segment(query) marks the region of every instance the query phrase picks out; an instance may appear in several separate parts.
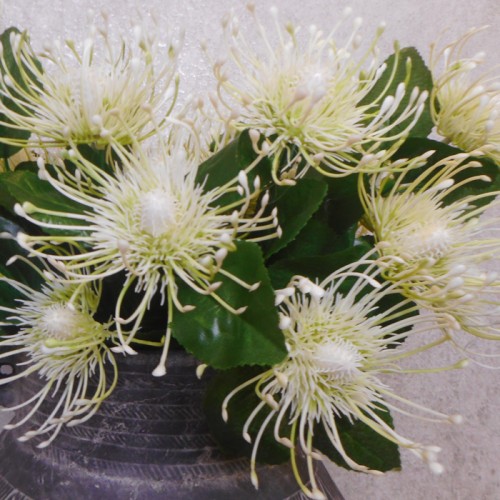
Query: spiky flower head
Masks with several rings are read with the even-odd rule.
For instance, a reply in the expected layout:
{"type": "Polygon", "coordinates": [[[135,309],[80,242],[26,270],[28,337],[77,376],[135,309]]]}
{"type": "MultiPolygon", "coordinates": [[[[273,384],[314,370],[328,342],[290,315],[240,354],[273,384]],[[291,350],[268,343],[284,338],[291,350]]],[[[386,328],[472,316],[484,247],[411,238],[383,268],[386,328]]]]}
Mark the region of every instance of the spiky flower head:
{"type": "MultiPolygon", "coordinates": [[[[313,25],[303,37],[298,27],[288,24],[283,28],[277,18],[277,11],[273,8],[278,41],[273,43],[259,20],[254,18],[264,48],[257,53],[239,28],[236,16],[228,17],[224,22],[232,60],[241,74],[241,78],[232,78],[231,73],[224,68],[224,61],[219,60],[214,63],[214,72],[218,81],[220,101],[231,109],[231,125],[238,130],[251,129],[255,137],[255,147],[274,157],[273,176],[276,183],[292,185],[294,177],[301,176],[310,165],[329,176],[342,176],[354,171],[367,171],[379,166],[380,161],[392,155],[394,143],[406,135],[422,112],[426,95],[413,88],[408,103],[396,119],[395,114],[408,92],[403,83],[398,86],[394,95],[370,95],[370,102],[364,102],[373,89],[375,83],[385,70],[386,65],[379,65],[377,44],[384,27],[379,28],[368,49],[357,57],[361,42],[361,18],[354,19],[352,35],[342,46],[335,39],[336,32],[351,12],[348,8],[331,32],[326,35],[313,25]],[[394,128],[403,122],[408,124],[404,129],[396,132],[394,128]],[[305,161],[305,167],[296,168],[305,161]]],[[[248,8],[253,15],[255,9],[251,4],[248,8]]]]}
{"type": "Polygon", "coordinates": [[[431,111],[438,133],[463,150],[469,152],[480,149],[498,163],[500,163],[500,79],[493,76],[491,70],[483,74],[477,74],[477,67],[484,62],[485,53],[479,53],[471,57],[465,57],[462,52],[469,39],[482,30],[474,29],[469,31],[462,37],[439,51],[433,45],[431,56],[431,67],[433,71],[435,80],[431,100],[431,111]],[[441,64],[443,68],[437,68],[441,64]]]}
{"type": "Polygon", "coordinates": [[[413,178],[410,171],[397,177],[372,177],[369,190],[363,194],[366,213],[366,224],[375,237],[385,278],[395,283],[400,291],[423,307],[435,311],[443,320],[442,328],[452,339],[455,332],[461,330],[483,338],[500,339],[498,324],[486,324],[485,319],[499,310],[498,294],[500,283],[494,268],[498,268],[498,258],[500,254],[500,239],[496,235],[498,231],[498,218],[494,216],[481,217],[489,206],[498,205],[494,198],[500,193],[469,194],[461,198],[454,196],[456,191],[473,182],[490,182],[490,178],[480,173],[473,175],[474,169],[483,167],[479,162],[472,161],[465,154],[449,157],[435,163],[413,178]]]}
{"type": "Polygon", "coordinates": [[[176,68],[177,49],[173,41],[168,41],[168,49],[161,55],[158,42],[150,32],[138,25],[132,30],[133,40],[122,39],[118,46],[111,41],[106,27],[99,29],[93,27],[80,48],[73,40],[66,41],[64,45],[57,41],[43,50],[37,57],[30,45],[27,33],[14,30],[8,32],[9,47],[3,46],[0,58],[0,93],[3,97],[1,109],[7,127],[31,132],[31,139],[1,139],[11,144],[23,146],[26,142],[44,146],[64,146],[68,144],[96,144],[101,147],[111,143],[129,144],[133,138],[139,139],[148,136],[170,111],[177,93],[176,68]],[[158,67],[158,60],[162,60],[162,65],[158,67]]]}
{"type": "Polygon", "coordinates": [[[17,355],[23,357],[18,366],[25,368],[18,373],[0,380],[0,386],[28,376],[37,376],[43,384],[40,390],[27,400],[8,410],[17,410],[28,406],[27,413],[15,423],[7,425],[5,429],[12,429],[28,423],[32,418],[36,421],[40,419],[36,414],[40,411],[42,422],[37,428],[25,432],[19,439],[24,440],[49,434],[51,435],[37,446],[45,447],[55,438],[63,425],[75,425],[89,419],[113,390],[117,380],[117,370],[113,355],[106,343],[112,335],[106,326],[93,319],[99,300],[99,292],[90,285],[62,285],[48,282],[39,291],[3,276],[2,281],[8,284],[22,296],[16,308],[0,307],[7,316],[3,326],[16,327],[17,333],[4,335],[0,341],[1,358],[17,355]],[[111,365],[112,370],[106,370],[105,364],[111,365]]]}
{"type": "MultiPolygon", "coordinates": [[[[163,301],[168,298],[169,325],[175,308],[183,312],[193,309],[193,304],[180,304],[178,297],[178,285],[183,282],[199,293],[211,296],[234,314],[244,311],[234,309],[215,292],[222,282],[213,280],[216,274],[221,273],[251,291],[259,285],[246,283],[224,270],[223,263],[228,253],[236,249],[235,241],[240,238],[256,242],[280,235],[276,210],[266,213],[270,194],[261,191],[259,177],[250,183],[244,170],[224,185],[211,189],[204,189],[204,179],[197,179],[198,156],[185,149],[186,143],[179,140],[169,144],[161,142],[155,152],[119,150],[120,164],[111,175],[106,173],[73,151],[78,170],[73,174],[63,165],[55,168],[56,174],[52,177],[40,159],[41,175],[63,194],[84,207],[84,213],[54,212],[43,211],[28,203],[16,206],[16,212],[43,227],[59,228],[67,233],[59,236],[29,236],[19,233],[17,241],[31,252],[45,259],[67,277],[81,281],[98,280],[122,271],[127,275],[116,305],[117,329],[125,352],[134,353],[130,344],[153,297],[159,292],[163,301]],[[128,318],[122,318],[122,303],[126,294],[133,290],[143,294],[140,304],[128,318]],[[47,224],[31,218],[30,213],[50,213],[74,221],[74,224],[47,224]],[[47,242],[71,244],[75,250],[70,255],[52,255],[47,242]],[[134,323],[126,341],[122,336],[122,325],[134,323]],[[88,267],[92,270],[82,276],[79,270],[88,267]]],[[[156,376],[164,374],[166,369],[162,366],[155,371],[156,376]]]]}
{"type": "Polygon", "coordinates": [[[286,340],[289,355],[283,362],[239,386],[228,395],[223,404],[223,419],[229,418],[228,403],[240,390],[252,385],[261,401],[246,421],[242,435],[251,443],[250,426],[260,412],[268,412],[254,440],[252,456],[252,478],[254,485],[258,485],[255,469],[256,454],[265,429],[274,418],[274,437],[280,443],[290,448],[295,475],[304,492],[312,498],[325,498],[319,489],[314,477],[312,460],[325,458],[314,447],[315,426],[322,426],[331,443],[349,466],[356,470],[378,473],[352,460],[345,451],[336,423],[337,418],[345,417],[352,422],[359,420],[387,439],[409,449],[426,462],[437,474],[443,469],[436,459],[437,447],[421,445],[401,436],[381,417],[380,413],[401,403],[424,411],[439,421],[458,422],[459,416],[449,416],[421,407],[394,394],[381,378],[387,372],[404,373],[404,369],[398,368],[396,361],[412,354],[401,347],[393,349],[410,334],[418,334],[427,328],[424,318],[409,314],[414,311],[405,301],[384,310],[380,301],[391,293],[391,287],[375,281],[377,271],[373,271],[373,263],[365,262],[369,268],[361,275],[353,265],[337,271],[319,285],[301,276],[294,277],[287,288],[277,291],[277,301],[280,311],[280,325],[286,340]],[[302,481],[295,465],[295,455],[301,452],[306,456],[312,489],[307,488],[302,481]]]}

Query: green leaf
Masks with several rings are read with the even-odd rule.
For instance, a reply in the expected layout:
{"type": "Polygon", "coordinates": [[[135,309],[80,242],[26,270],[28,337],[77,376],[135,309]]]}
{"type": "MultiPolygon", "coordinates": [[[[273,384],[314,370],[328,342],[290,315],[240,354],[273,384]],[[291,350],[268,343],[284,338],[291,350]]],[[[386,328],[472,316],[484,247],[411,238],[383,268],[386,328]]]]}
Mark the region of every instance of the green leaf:
{"type": "MultiPolygon", "coordinates": [[[[483,167],[472,168],[468,168],[454,176],[455,184],[470,178],[480,175],[484,175],[490,178],[492,182],[487,182],[480,180],[469,182],[462,186],[454,189],[445,199],[446,203],[454,202],[464,198],[465,196],[489,193],[497,193],[500,189],[500,170],[493,160],[487,157],[471,157],[470,159],[480,162],[483,167]]],[[[393,159],[404,158],[412,158],[423,154],[428,151],[435,151],[433,155],[429,158],[424,166],[417,169],[413,169],[405,173],[405,178],[409,180],[415,179],[426,169],[439,161],[451,156],[463,153],[463,151],[455,147],[433,140],[421,138],[409,138],[399,149],[393,159]]],[[[477,206],[482,206],[488,204],[495,199],[494,195],[491,197],[485,197],[473,203],[477,206]]]]}
{"type": "Polygon", "coordinates": [[[186,349],[202,361],[214,367],[223,369],[243,365],[258,365],[275,364],[285,358],[286,352],[283,335],[278,325],[279,321],[277,310],[274,304],[275,297],[264,263],[262,253],[258,245],[247,242],[238,242],[236,251],[229,254],[224,261],[224,270],[250,284],[260,282],[259,288],[251,292],[239,285],[229,278],[220,273],[213,278],[214,283],[221,280],[222,284],[216,293],[234,308],[247,306],[247,310],[242,314],[238,315],[233,314],[211,297],[199,294],[186,285],[180,286],[178,295],[181,303],[195,305],[194,311],[183,313],[175,312],[172,326],[172,334],[186,349]]]}
{"type": "MultiPolygon", "coordinates": [[[[426,90],[430,93],[433,87],[432,74],[417,50],[411,46],[400,50],[385,60],[386,68],[374,86],[364,99],[360,103],[360,105],[369,105],[381,96],[380,104],[386,96],[394,95],[397,87],[400,83],[405,82],[406,86],[406,93],[400,104],[398,109],[388,122],[387,125],[395,122],[408,105],[411,92],[414,87],[418,87],[421,92],[426,90]],[[408,68],[411,71],[408,79],[408,68]]],[[[431,117],[429,99],[427,99],[422,114],[415,125],[410,132],[410,136],[417,137],[427,137],[431,131],[433,126],[433,122],[431,117]]],[[[404,130],[411,120],[410,118],[395,126],[390,132],[396,134],[404,130]]]]}
{"type": "MultiPolygon", "coordinates": [[[[237,177],[240,171],[245,169],[255,161],[258,155],[254,151],[247,131],[244,131],[235,139],[200,165],[198,169],[196,181],[201,184],[203,184],[206,190],[214,189],[224,185],[237,177]]],[[[252,183],[256,175],[260,176],[262,187],[271,183],[271,169],[269,160],[264,158],[248,173],[249,181],[252,183]]],[[[228,199],[237,198],[241,198],[238,194],[234,194],[228,199]]]]}
{"type": "MultiPolygon", "coordinates": [[[[357,420],[352,423],[345,417],[336,420],[336,425],[339,432],[340,438],[347,455],[357,463],[368,467],[373,470],[384,472],[401,469],[401,464],[399,450],[397,445],[383,437],[361,421],[357,420]]],[[[350,468],[331,443],[322,425],[315,425],[314,446],[330,458],[335,463],[345,468],[350,468]]],[[[387,409],[376,411],[377,415],[389,425],[393,427],[392,417],[387,409]]]]}
{"type": "MultiPolygon", "coordinates": [[[[5,189],[10,196],[0,198],[0,205],[4,206],[7,210],[13,211],[12,200],[21,204],[25,202],[29,202],[41,209],[64,213],[65,212],[80,214],[84,213],[85,207],[70,199],[65,197],[53,188],[49,182],[40,179],[37,174],[29,170],[16,169],[14,172],[6,172],[0,173],[0,195],[5,189]]],[[[48,223],[60,224],[83,225],[85,222],[54,214],[34,213],[30,215],[35,219],[48,223]]],[[[51,234],[59,234],[61,230],[43,228],[44,232],[51,234]]]]}
{"type": "Polygon", "coordinates": [[[264,252],[267,258],[285,247],[296,238],[299,233],[318,209],[326,195],[327,191],[327,185],[323,180],[303,179],[298,181],[295,186],[285,187],[275,186],[271,191],[271,207],[276,207],[278,210],[278,217],[283,233],[281,238],[272,240],[264,246],[264,252]]]}
{"type": "Polygon", "coordinates": [[[273,256],[270,260],[270,265],[284,259],[299,259],[316,255],[328,254],[332,252],[332,244],[334,248],[338,242],[338,235],[323,221],[313,216],[308,222],[304,228],[300,231],[299,236],[284,249],[273,256]]]}
{"type": "Polygon", "coordinates": [[[353,225],[357,224],[364,212],[364,210],[359,198],[358,187],[358,175],[353,174],[345,177],[328,179],[328,191],[323,208],[325,218],[330,227],[334,229],[336,233],[341,234],[353,225]]]}
{"type": "MultiPolygon", "coordinates": [[[[11,265],[7,265],[8,260],[14,256],[21,255],[26,256],[27,252],[17,244],[15,238],[21,228],[11,221],[0,216],[0,233],[3,235],[0,238],[0,274],[8,278],[13,279],[36,289],[43,280],[39,274],[28,265],[19,261],[11,265]]],[[[0,304],[6,307],[16,307],[16,299],[22,295],[8,284],[0,281],[0,304]]],[[[6,313],[0,312],[0,319],[4,318],[6,313]]]]}
{"type": "MultiPolygon", "coordinates": [[[[22,73],[28,74],[33,83],[37,81],[26,66],[19,68],[10,40],[11,34],[14,33],[27,38],[27,33],[21,33],[17,28],[11,27],[3,32],[0,36],[0,42],[3,50],[2,59],[3,64],[0,64],[0,72],[15,81],[24,88],[26,88],[26,84],[24,79],[22,73]]],[[[0,114],[0,157],[7,158],[11,156],[21,149],[21,147],[7,144],[1,139],[27,140],[30,136],[30,131],[20,129],[15,126],[9,126],[10,122],[4,114],[0,114]]],[[[27,110],[22,109],[11,99],[5,96],[1,97],[2,102],[6,107],[15,111],[21,114],[27,114],[27,110]]],[[[36,60],[36,62],[41,71],[41,64],[36,60]]]]}
{"type": "Polygon", "coordinates": [[[336,270],[344,266],[357,261],[371,249],[371,245],[364,241],[359,240],[356,245],[346,249],[323,255],[314,255],[306,257],[285,259],[276,262],[269,266],[269,271],[274,287],[278,289],[286,287],[290,280],[295,275],[305,276],[314,281],[317,279],[320,281],[326,278],[336,270]]]}
{"type": "MultiPolygon", "coordinates": [[[[243,439],[242,434],[243,427],[249,415],[261,401],[255,393],[253,385],[242,390],[231,399],[227,408],[229,417],[226,423],[222,418],[221,410],[224,399],[234,388],[259,374],[262,370],[255,367],[242,367],[221,372],[216,374],[208,386],[204,402],[204,408],[207,418],[208,425],[212,434],[220,449],[226,454],[240,456],[250,456],[253,446],[243,439]]],[[[288,460],[290,455],[290,450],[275,441],[273,434],[274,421],[272,419],[263,435],[258,451],[257,460],[264,463],[282,463],[288,460]]],[[[263,409],[251,425],[249,431],[254,438],[267,414],[269,410],[263,409]]],[[[286,425],[285,421],[282,427],[286,425]]]]}

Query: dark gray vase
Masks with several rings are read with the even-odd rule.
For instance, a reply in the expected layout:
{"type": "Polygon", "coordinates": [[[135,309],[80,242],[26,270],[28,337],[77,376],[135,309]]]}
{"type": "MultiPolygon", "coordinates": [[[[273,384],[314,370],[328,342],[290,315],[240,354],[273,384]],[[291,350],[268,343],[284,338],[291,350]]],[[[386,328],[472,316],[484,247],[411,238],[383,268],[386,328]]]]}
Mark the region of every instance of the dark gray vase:
{"type": "MultiPolygon", "coordinates": [[[[173,351],[169,354],[168,375],[159,379],[151,376],[151,372],[157,362],[157,351],[119,359],[120,378],[117,388],[103,404],[96,415],[87,422],[74,427],[64,428],[56,439],[48,448],[38,449],[33,441],[19,442],[16,438],[21,432],[17,430],[0,432],[0,499],[69,500],[89,499],[189,500],[304,499],[288,466],[262,466],[258,469],[260,488],[256,491],[250,481],[248,460],[241,458],[228,458],[220,453],[209,434],[202,409],[204,383],[197,379],[195,373],[196,361],[183,351],[173,351]]],[[[24,399],[41,385],[36,376],[13,385],[9,398],[24,399]]],[[[330,499],[343,499],[324,468],[319,464],[318,476],[321,486],[330,499]]]]}

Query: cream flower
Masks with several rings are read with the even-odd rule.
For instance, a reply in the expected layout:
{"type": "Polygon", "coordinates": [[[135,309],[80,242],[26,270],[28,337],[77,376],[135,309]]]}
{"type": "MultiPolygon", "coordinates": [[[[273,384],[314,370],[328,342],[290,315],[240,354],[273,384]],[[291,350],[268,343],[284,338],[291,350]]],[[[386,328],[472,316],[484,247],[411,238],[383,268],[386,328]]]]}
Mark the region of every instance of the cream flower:
{"type": "Polygon", "coordinates": [[[455,190],[474,181],[490,182],[489,178],[479,173],[459,181],[453,180],[463,172],[470,173],[476,167],[482,167],[478,162],[467,161],[468,156],[464,154],[444,159],[429,167],[413,179],[403,174],[398,177],[372,177],[368,191],[363,193],[366,225],[374,234],[380,254],[384,277],[396,284],[401,293],[442,317],[444,330],[451,339],[459,329],[485,339],[500,339],[498,323],[486,324],[485,319],[492,316],[499,307],[498,295],[500,282],[496,273],[485,269],[485,263],[497,268],[500,252],[500,240],[497,236],[499,222],[497,217],[492,216],[480,218],[489,206],[498,205],[494,198],[500,193],[471,194],[455,201],[449,201],[455,190]]]}
{"type": "Polygon", "coordinates": [[[51,435],[37,447],[45,447],[55,438],[63,425],[75,425],[89,419],[113,390],[117,380],[117,367],[112,353],[106,342],[112,335],[105,326],[93,319],[99,300],[99,293],[89,285],[73,285],[45,284],[40,292],[23,284],[2,276],[1,281],[10,285],[23,296],[16,309],[0,306],[0,310],[9,314],[3,324],[16,327],[17,333],[2,336],[0,359],[19,354],[25,358],[17,365],[25,368],[19,373],[0,380],[0,385],[12,382],[17,379],[35,375],[44,383],[43,387],[29,399],[8,410],[16,410],[28,406],[32,406],[20,420],[4,427],[9,430],[40,418],[35,416],[45,402],[51,402],[46,410],[48,414],[38,428],[25,432],[19,439],[24,440],[49,434],[51,435]],[[105,364],[112,366],[112,371],[106,370],[105,364]]]}
{"type": "Polygon", "coordinates": [[[110,176],[73,152],[78,168],[74,175],[62,164],[53,177],[46,170],[43,161],[39,161],[41,175],[63,194],[85,206],[85,214],[48,212],[27,203],[16,206],[16,212],[40,226],[62,229],[67,235],[53,236],[29,236],[19,233],[18,242],[33,254],[45,259],[69,278],[84,281],[101,279],[124,270],[127,276],[116,304],[116,320],[123,351],[134,353],[130,344],[153,297],[158,293],[168,301],[168,326],[164,354],[155,375],[163,375],[173,310],[188,311],[194,307],[190,304],[182,305],[177,298],[178,283],[183,282],[199,293],[210,295],[235,315],[244,311],[232,309],[216,292],[221,283],[213,280],[216,274],[221,273],[251,291],[259,285],[246,283],[224,270],[223,265],[227,253],[236,250],[235,239],[242,238],[252,241],[261,241],[281,235],[276,210],[265,214],[270,194],[261,192],[259,177],[250,185],[245,170],[225,185],[209,190],[196,180],[198,159],[187,154],[182,141],[176,141],[174,145],[161,144],[156,154],[139,151],[116,150],[122,165],[110,176]],[[126,294],[133,290],[143,294],[140,305],[127,319],[122,317],[122,303],[126,294]],[[49,224],[33,220],[29,214],[38,212],[61,216],[75,220],[75,224],[49,224]],[[51,255],[50,244],[70,243],[76,250],[71,255],[51,255]],[[121,325],[132,324],[127,340],[123,338],[121,325]],[[79,270],[90,266],[92,270],[82,277],[79,270]]]}
{"type": "MultiPolygon", "coordinates": [[[[28,142],[44,146],[64,146],[69,143],[106,145],[115,142],[122,144],[130,144],[132,137],[140,139],[149,135],[154,131],[154,120],[161,122],[173,106],[177,92],[177,81],[172,85],[175,76],[177,49],[172,42],[161,57],[162,66],[156,67],[155,61],[160,59],[156,40],[139,26],[133,29],[134,38],[132,42],[121,40],[117,47],[110,39],[106,28],[98,30],[94,27],[89,37],[84,41],[82,51],[78,50],[74,41],[70,40],[63,47],[58,41],[46,49],[39,55],[44,64],[43,70],[30,45],[27,33],[11,31],[9,41],[14,56],[15,66],[8,60],[5,46],[0,57],[0,93],[5,101],[0,110],[5,115],[6,127],[30,131],[33,136],[28,142]]],[[[27,140],[2,138],[6,143],[23,146],[27,140]]]]}
{"type": "MultiPolygon", "coordinates": [[[[369,103],[363,102],[387,66],[379,64],[376,45],[383,31],[381,26],[366,52],[354,57],[360,46],[362,19],[355,18],[351,37],[342,45],[338,45],[334,37],[339,26],[344,25],[349,9],[327,36],[312,25],[307,36],[301,36],[300,29],[290,24],[283,28],[277,20],[277,10],[272,10],[276,23],[278,42],[273,44],[264,27],[255,16],[255,22],[264,47],[257,53],[239,28],[237,19],[233,16],[225,20],[224,24],[232,60],[242,77],[232,79],[232,73],[225,70],[223,59],[214,62],[214,72],[218,81],[220,102],[231,110],[232,126],[238,130],[251,129],[254,136],[254,147],[274,157],[272,171],[274,179],[279,184],[290,184],[310,166],[329,176],[342,176],[354,171],[371,171],[391,155],[397,142],[405,137],[422,112],[426,95],[413,88],[409,101],[399,115],[401,104],[408,92],[403,83],[399,85],[394,95],[386,96],[382,92],[369,103]],[[408,123],[403,131],[394,131],[401,123],[408,123]],[[305,168],[298,166],[303,161],[307,164],[305,168]]],[[[250,4],[249,10],[254,15],[254,7],[250,4]]]]}
{"type": "MultiPolygon", "coordinates": [[[[336,424],[336,418],[345,417],[352,421],[359,420],[387,439],[410,450],[427,463],[434,472],[441,473],[442,467],[436,460],[437,447],[419,444],[401,436],[377,414],[383,407],[398,410],[401,403],[428,413],[432,420],[459,423],[460,416],[449,416],[424,408],[393,393],[380,377],[387,372],[405,373],[404,369],[398,367],[396,361],[414,354],[397,345],[409,335],[417,335],[427,329],[424,318],[407,314],[415,310],[405,301],[385,310],[380,308],[380,301],[391,293],[391,286],[377,284],[373,263],[363,262],[370,265],[365,274],[361,274],[352,266],[337,271],[319,285],[299,276],[294,277],[287,288],[277,291],[277,302],[280,308],[281,326],[288,348],[288,357],[284,361],[234,389],[223,402],[223,419],[229,419],[228,404],[235,395],[246,387],[255,385],[255,391],[261,401],[248,418],[243,429],[243,437],[251,443],[250,427],[259,413],[268,412],[254,440],[251,463],[253,484],[258,486],[255,464],[259,443],[267,426],[274,418],[274,436],[277,441],[291,449],[292,464],[296,478],[305,494],[313,498],[325,498],[315,481],[312,460],[325,458],[312,446],[315,426],[323,426],[331,443],[349,466],[356,470],[377,473],[351,459],[345,451],[336,424]],[[295,461],[295,455],[301,452],[306,456],[312,489],[307,488],[301,480],[295,461]],[[283,428],[289,429],[287,435],[283,435],[283,428]]],[[[459,363],[450,368],[463,366],[459,363]]]]}
{"type": "Polygon", "coordinates": [[[480,149],[498,163],[500,163],[500,79],[492,76],[491,71],[481,75],[476,74],[476,69],[484,61],[484,53],[479,53],[472,57],[464,57],[462,53],[465,46],[472,36],[482,30],[474,29],[468,32],[461,38],[438,52],[433,45],[431,55],[431,66],[435,78],[431,101],[431,111],[438,133],[463,150],[467,152],[480,149]],[[442,63],[443,68],[439,71],[437,66],[442,63]]]}

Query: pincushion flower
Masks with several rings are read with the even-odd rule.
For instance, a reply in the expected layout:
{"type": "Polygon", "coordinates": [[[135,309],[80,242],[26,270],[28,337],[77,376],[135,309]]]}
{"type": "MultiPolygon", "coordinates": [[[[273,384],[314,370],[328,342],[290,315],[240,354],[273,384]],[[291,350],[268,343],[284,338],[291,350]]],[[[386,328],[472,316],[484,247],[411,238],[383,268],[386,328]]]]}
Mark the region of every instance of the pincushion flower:
{"type": "Polygon", "coordinates": [[[17,327],[16,334],[3,335],[0,345],[1,351],[0,358],[22,355],[24,359],[17,365],[25,367],[22,371],[0,380],[0,385],[35,374],[43,383],[43,387],[26,401],[10,409],[15,410],[32,406],[16,423],[7,425],[6,429],[16,428],[29,422],[39,412],[43,420],[38,428],[26,432],[18,439],[25,440],[49,434],[51,435],[37,446],[46,447],[56,437],[63,425],[75,425],[91,418],[115,387],[118,374],[113,354],[106,343],[112,336],[107,327],[93,319],[99,300],[99,292],[90,285],[46,283],[39,291],[3,276],[0,281],[8,284],[22,296],[16,309],[0,306],[0,310],[8,314],[3,326],[17,327]],[[106,363],[113,368],[111,372],[105,368],[106,363]],[[44,402],[50,402],[50,406],[43,407],[44,402]]]}
{"type": "MultiPolygon", "coordinates": [[[[289,356],[281,363],[242,384],[229,393],[223,403],[223,418],[230,419],[229,402],[239,392],[249,386],[255,386],[255,392],[261,401],[248,418],[243,429],[244,438],[251,443],[250,426],[260,412],[268,412],[254,439],[251,463],[253,484],[258,486],[255,464],[257,452],[264,432],[274,418],[274,436],[277,441],[291,449],[292,464],[296,478],[305,494],[313,498],[326,498],[319,489],[314,476],[312,460],[325,458],[313,446],[315,426],[323,426],[331,443],[349,466],[355,470],[377,473],[351,459],[345,451],[336,424],[336,418],[346,417],[352,422],[359,420],[387,439],[409,449],[427,463],[434,472],[440,473],[443,467],[437,461],[437,447],[419,444],[400,435],[382,419],[379,413],[385,408],[398,410],[401,403],[429,414],[431,420],[459,423],[460,416],[448,416],[420,406],[393,393],[380,377],[387,372],[405,373],[404,369],[397,366],[396,361],[414,354],[400,347],[393,349],[409,335],[417,335],[427,328],[424,318],[408,314],[415,311],[407,301],[385,310],[380,307],[380,301],[391,293],[391,287],[375,282],[376,273],[371,262],[365,274],[359,274],[353,265],[337,271],[319,285],[301,276],[294,277],[287,288],[276,292],[280,311],[280,326],[285,336],[289,356]],[[312,489],[307,488],[301,480],[295,461],[295,455],[301,452],[306,456],[312,489]],[[353,284],[346,288],[347,281],[353,284]]],[[[462,366],[459,362],[454,368],[462,366]]]]}
{"type": "MultiPolygon", "coordinates": [[[[344,45],[339,46],[334,38],[338,27],[345,22],[345,15],[327,36],[314,26],[310,28],[308,36],[300,37],[300,29],[290,24],[283,29],[277,20],[278,42],[273,44],[259,20],[254,16],[258,31],[262,40],[263,51],[256,52],[240,30],[236,17],[229,17],[224,24],[230,48],[231,59],[241,74],[240,78],[225,70],[223,59],[214,62],[214,72],[218,82],[219,101],[231,110],[232,126],[237,130],[251,129],[255,148],[273,156],[272,175],[278,184],[291,184],[311,166],[330,176],[341,176],[358,171],[369,171],[379,167],[381,160],[390,157],[396,146],[409,132],[422,112],[427,93],[414,88],[409,91],[402,82],[393,95],[384,95],[385,88],[375,97],[371,95],[369,103],[364,102],[387,67],[379,64],[376,45],[383,31],[382,27],[378,30],[368,49],[356,59],[355,55],[360,45],[361,18],[355,18],[353,32],[344,45]],[[402,100],[409,94],[409,101],[402,106],[402,100]],[[396,132],[396,127],[404,123],[403,129],[396,132]],[[259,136],[264,139],[259,145],[259,136]],[[305,167],[299,166],[303,160],[305,167]]],[[[249,5],[249,11],[254,14],[254,5],[249,5]]],[[[277,19],[277,10],[272,10],[273,15],[277,19]]]]}
{"type": "Polygon", "coordinates": [[[84,213],[55,212],[41,210],[29,203],[15,206],[17,213],[41,226],[64,230],[67,234],[58,236],[30,236],[20,233],[17,241],[33,254],[45,259],[70,279],[82,281],[99,280],[124,270],[127,275],[116,303],[116,324],[123,351],[135,353],[130,344],[153,297],[158,293],[168,301],[168,326],[163,357],[154,375],[164,375],[173,310],[190,311],[194,306],[180,303],[177,296],[178,283],[182,282],[201,294],[209,295],[236,315],[245,309],[235,310],[215,292],[222,282],[213,280],[218,272],[251,291],[259,284],[248,284],[223,269],[223,262],[228,253],[236,249],[235,240],[242,237],[250,241],[260,241],[280,236],[276,210],[265,214],[270,195],[261,191],[258,176],[250,186],[246,173],[242,171],[226,184],[207,191],[197,179],[197,158],[185,150],[185,143],[179,140],[169,145],[161,143],[156,152],[117,150],[122,164],[111,176],[75,153],[78,169],[74,175],[63,165],[56,168],[56,174],[52,177],[40,159],[41,175],[63,194],[85,207],[84,213]],[[128,318],[123,318],[122,305],[124,298],[132,290],[143,294],[139,305],[128,318]],[[61,216],[75,221],[75,225],[38,222],[29,215],[37,212],[61,216]],[[50,244],[71,244],[76,249],[68,255],[52,254],[50,244]],[[121,325],[134,323],[125,341],[121,325]],[[93,270],[81,276],[80,269],[89,267],[93,270]],[[233,199],[222,199],[229,194],[233,195],[233,199]]]}
{"type": "Polygon", "coordinates": [[[431,56],[431,67],[434,73],[434,86],[431,98],[431,111],[438,133],[463,150],[467,152],[480,149],[498,163],[500,163],[500,80],[492,75],[490,71],[481,75],[476,74],[477,68],[483,61],[485,54],[479,53],[472,57],[464,57],[462,52],[467,42],[481,30],[473,29],[468,32],[461,38],[439,51],[433,46],[431,56]],[[437,68],[442,63],[442,70],[437,68]]]}
{"type": "Polygon", "coordinates": [[[497,323],[486,324],[485,320],[498,308],[499,281],[496,273],[485,269],[486,262],[491,268],[498,267],[500,240],[496,235],[498,231],[498,218],[493,216],[480,218],[489,206],[499,204],[494,199],[500,193],[469,194],[455,201],[449,201],[454,191],[475,181],[491,182],[489,178],[480,173],[472,175],[473,169],[482,166],[478,162],[472,161],[465,154],[446,158],[429,167],[412,180],[404,174],[397,177],[373,177],[362,197],[366,209],[365,224],[375,235],[384,277],[396,284],[401,293],[415,301],[422,307],[432,310],[444,319],[443,327],[448,336],[453,337],[454,332],[461,330],[485,339],[500,339],[500,331],[497,323]],[[469,176],[460,181],[455,182],[454,178],[462,172],[470,172],[469,176]]]}
{"type": "Polygon", "coordinates": [[[0,59],[0,94],[3,98],[0,111],[4,114],[5,126],[31,132],[33,137],[27,140],[20,138],[2,138],[3,142],[21,146],[28,142],[40,146],[64,146],[68,144],[93,144],[104,146],[114,142],[125,144],[132,142],[132,138],[142,138],[152,134],[156,122],[161,123],[173,106],[177,92],[177,83],[175,79],[177,48],[173,42],[169,42],[169,48],[161,56],[162,64],[158,66],[159,53],[156,39],[137,25],[133,30],[134,39],[131,43],[123,38],[117,48],[110,40],[106,28],[97,30],[95,26],[79,52],[74,41],[68,40],[64,46],[57,42],[47,48],[39,55],[44,64],[43,69],[29,43],[27,32],[19,33],[16,29],[8,32],[9,47],[3,46],[0,59]],[[15,67],[9,58],[14,57],[15,67]]]}

